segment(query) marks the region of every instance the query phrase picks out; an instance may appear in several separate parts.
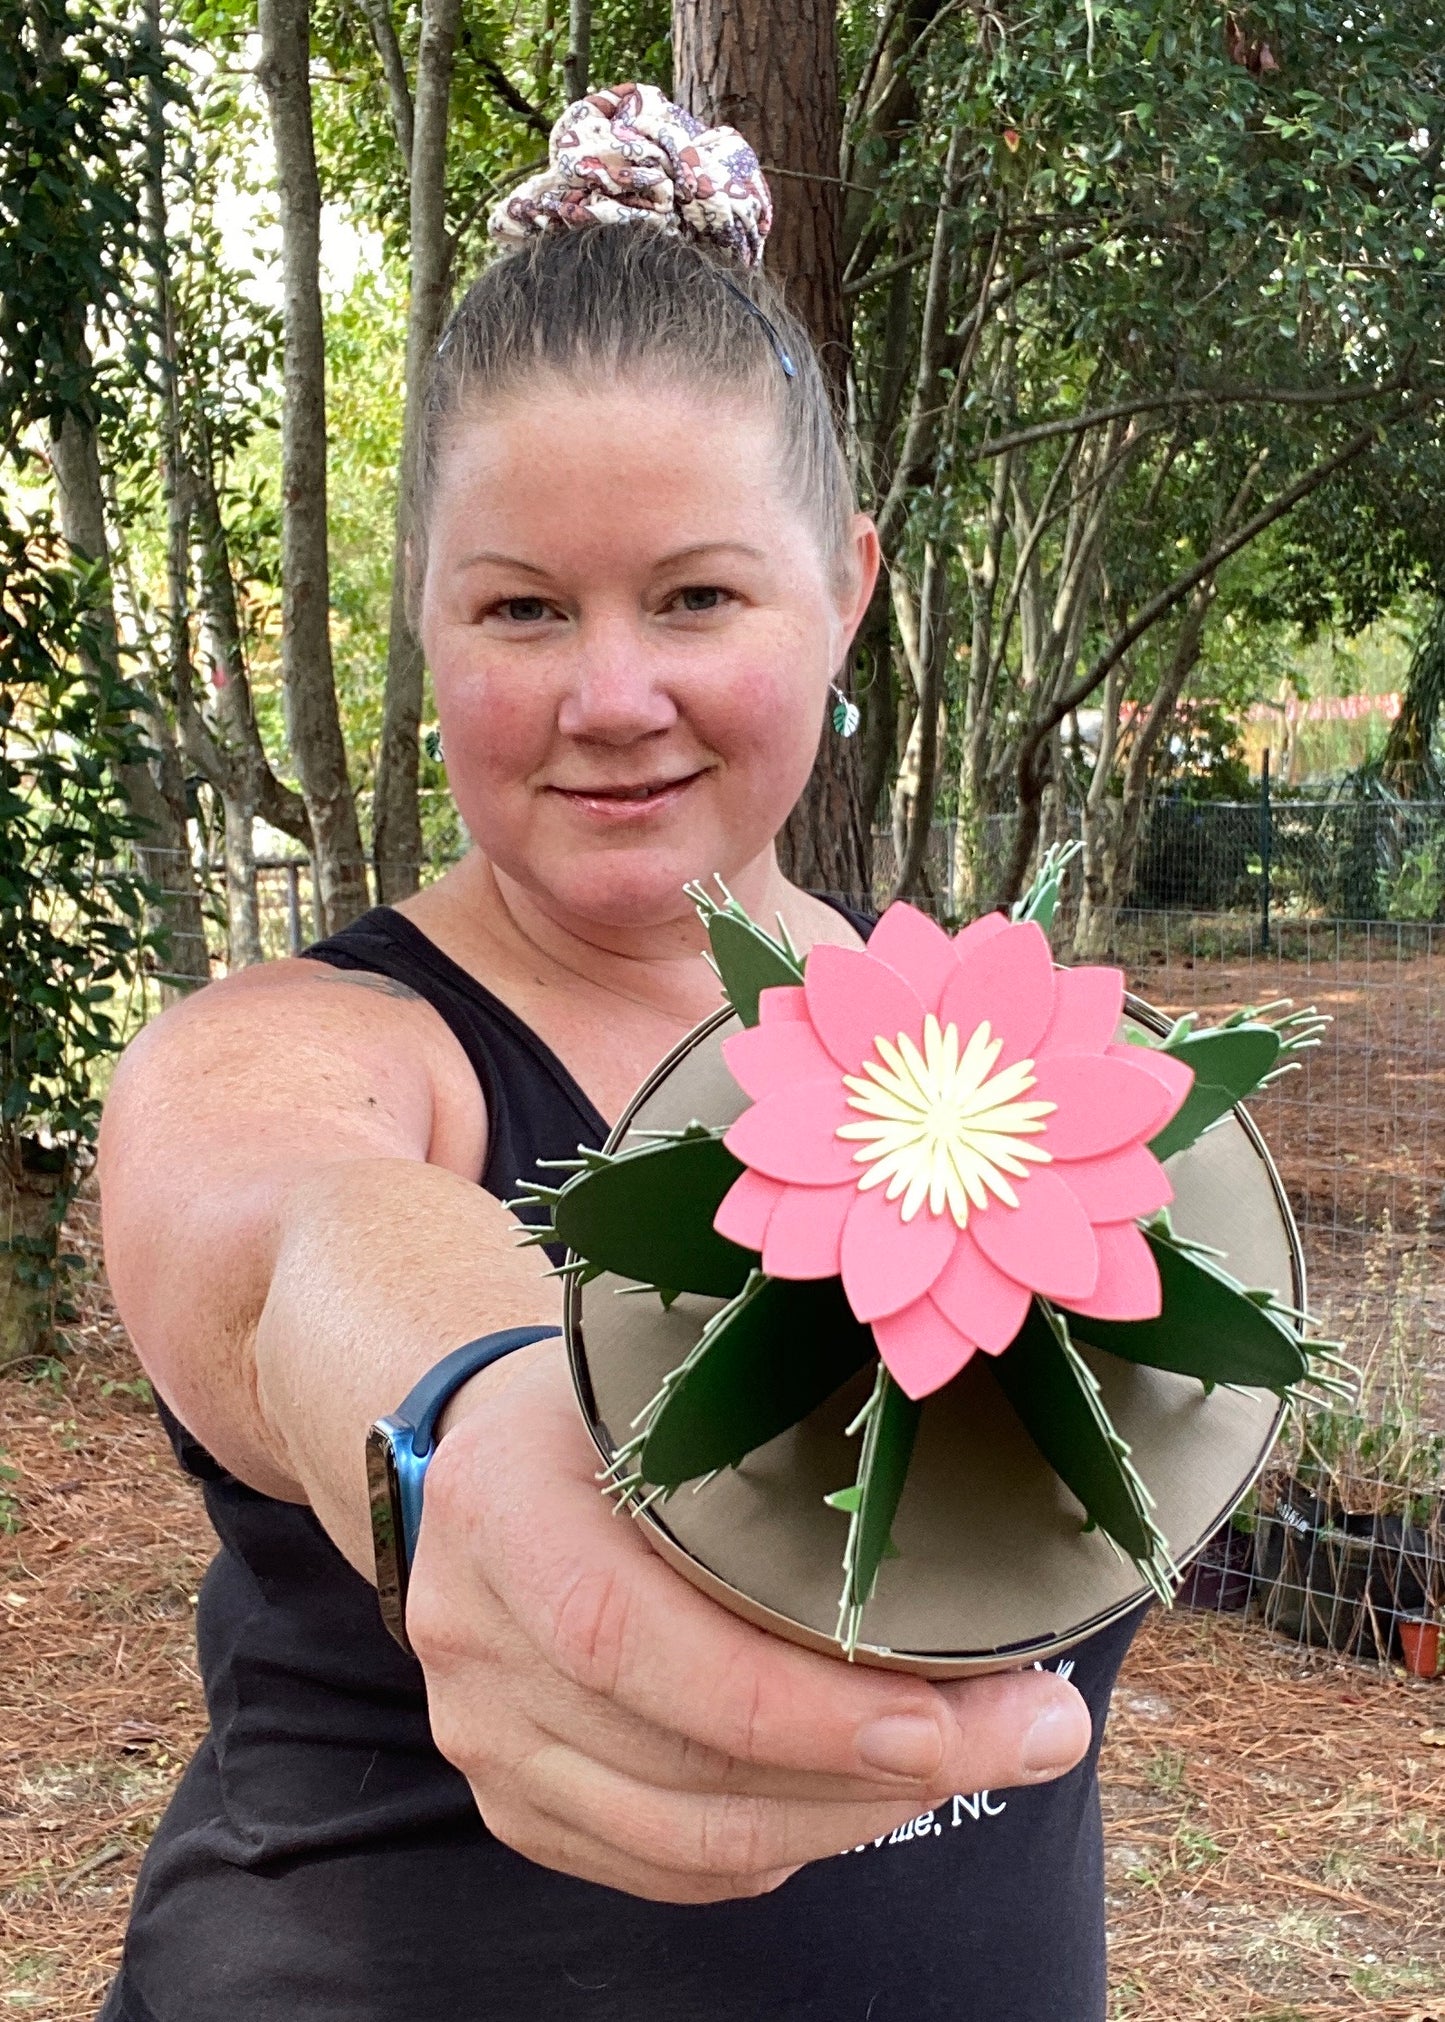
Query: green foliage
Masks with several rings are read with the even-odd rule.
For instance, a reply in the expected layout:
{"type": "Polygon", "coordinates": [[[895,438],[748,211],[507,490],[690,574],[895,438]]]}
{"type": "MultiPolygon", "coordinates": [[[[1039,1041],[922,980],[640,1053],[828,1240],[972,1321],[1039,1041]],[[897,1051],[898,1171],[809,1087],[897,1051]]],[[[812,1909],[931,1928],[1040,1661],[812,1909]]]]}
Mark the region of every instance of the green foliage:
{"type": "Polygon", "coordinates": [[[49,1307],[67,1260],[58,1256],[54,1232],[82,1151],[93,1135],[99,1108],[96,1067],[120,1042],[118,994],[135,979],[144,940],[144,886],[132,874],[108,869],[139,831],[120,786],[121,768],[144,762],[144,747],[134,719],[142,698],[114,669],[92,611],[92,573],[76,566],[44,523],[0,521],[0,943],[6,950],[0,985],[0,1172],[17,1182],[25,1172],[56,1175],[50,1228],[11,1238],[11,1270],[49,1307]]]}
{"type": "Polygon", "coordinates": [[[140,141],[139,94],[155,77],[153,62],[124,24],[95,4],[66,5],[64,0],[33,0],[30,6],[11,5],[0,16],[0,410],[6,455],[16,453],[24,421],[56,423],[66,411],[96,416],[127,362],[116,352],[99,382],[78,365],[73,335],[88,314],[101,329],[109,326],[127,291],[126,264],[137,243],[136,180],[140,141]]]}
{"type": "Polygon", "coordinates": [[[1445,911],[1445,839],[1431,837],[1408,849],[1389,882],[1386,909],[1388,918],[1401,921],[1431,922],[1440,919],[1445,911]]]}

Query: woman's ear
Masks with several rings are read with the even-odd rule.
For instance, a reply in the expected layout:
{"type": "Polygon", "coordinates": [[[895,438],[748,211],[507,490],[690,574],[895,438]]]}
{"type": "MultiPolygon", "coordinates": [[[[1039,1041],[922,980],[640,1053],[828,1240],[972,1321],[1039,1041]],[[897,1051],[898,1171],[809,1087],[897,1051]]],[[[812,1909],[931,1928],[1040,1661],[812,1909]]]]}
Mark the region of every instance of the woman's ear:
{"type": "Polygon", "coordinates": [[[853,516],[849,532],[845,557],[837,592],[837,606],[844,652],[850,646],[871,600],[881,564],[881,552],[875,523],[869,515],[858,513],[853,516]]]}

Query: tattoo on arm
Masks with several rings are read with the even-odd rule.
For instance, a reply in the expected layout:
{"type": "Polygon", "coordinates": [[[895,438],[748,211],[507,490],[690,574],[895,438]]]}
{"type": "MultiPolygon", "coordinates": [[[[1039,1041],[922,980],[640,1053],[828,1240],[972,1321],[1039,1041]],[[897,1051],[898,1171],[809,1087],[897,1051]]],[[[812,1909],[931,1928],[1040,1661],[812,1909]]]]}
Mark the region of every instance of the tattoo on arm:
{"type": "Polygon", "coordinates": [[[332,979],[380,993],[397,1000],[424,1001],[419,992],[395,978],[374,972],[345,970],[328,964],[324,966],[332,979]]]}

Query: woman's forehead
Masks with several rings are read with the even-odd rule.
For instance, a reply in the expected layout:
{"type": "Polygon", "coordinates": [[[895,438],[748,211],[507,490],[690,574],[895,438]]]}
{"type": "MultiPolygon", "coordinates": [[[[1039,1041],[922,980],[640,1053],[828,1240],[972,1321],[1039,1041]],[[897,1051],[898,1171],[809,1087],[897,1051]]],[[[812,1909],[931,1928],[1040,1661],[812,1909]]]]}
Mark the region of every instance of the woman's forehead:
{"type": "Polygon", "coordinates": [[[743,399],[727,400],[663,386],[651,392],[630,386],[592,390],[562,386],[531,398],[519,396],[456,419],[439,469],[431,529],[433,540],[457,558],[461,549],[503,551],[508,530],[557,537],[628,532],[679,550],[729,542],[765,547],[756,531],[797,517],[783,474],[773,414],[743,399]]]}

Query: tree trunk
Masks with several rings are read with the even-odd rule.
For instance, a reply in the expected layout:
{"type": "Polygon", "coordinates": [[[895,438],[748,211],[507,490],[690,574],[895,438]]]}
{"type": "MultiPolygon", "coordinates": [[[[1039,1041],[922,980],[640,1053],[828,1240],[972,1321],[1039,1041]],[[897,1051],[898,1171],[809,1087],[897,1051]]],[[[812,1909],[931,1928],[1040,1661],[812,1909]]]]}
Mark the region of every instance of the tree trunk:
{"type": "Polygon", "coordinates": [[[423,9],[414,110],[414,137],[410,155],[410,275],[403,438],[398,475],[383,726],[376,778],[373,821],[374,864],[378,901],[388,904],[417,890],[420,877],[422,839],[418,796],[419,736],[424,680],[423,654],[410,620],[407,590],[417,468],[430,367],[446,313],[453,248],[445,226],[447,123],[461,0],[428,0],[423,9]]]}
{"type": "MultiPolygon", "coordinates": [[[[766,266],[808,328],[841,411],[849,356],[849,314],[842,288],[841,245],[842,205],[838,171],[841,130],[835,8],[824,0],[802,0],[783,8],[764,0],[673,0],[674,89],[680,101],[705,121],[735,125],[757,149],[772,190],[775,213],[766,266]]],[[[871,889],[871,810],[864,805],[864,768],[858,739],[842,740],[825,731],[810,780],[777,841],[784,873],[805,887],[866,898],[871,889]]]]}
{"type": "Polygon", "coordinates": [[[332,933],[365,910],[369,902],[363,852],[336,697],[330,637],[324,340],[319,278],[320,202],[310,101],[308,0],[259,0],[261,58],[256,70],[267,99],[276,159],[283,273],[282,578],[281,670],[289,739],[312,827],[325,928],[332,933]]]}
{"type": "Polygon", "coordinates": [[[54,1170],[55,1155],[33,1140],[9,1135],[0,1148],[0,1372],[35,1360],[52,1349],[54,1339],[57,1265],[60,1243],[59,1217],[68,1189],[69,1175],[62,1164],[54,1170]]]}
{"type": "Polygon", "coordinates": [[[1435,735],[1445,710],[1445,597],[1434,608],[1416,645],[1407,674],[1401,709],[1388,734],[1379,770],[1385,783],[1405,799],[1433,798],[1441,789],[1441,773],[1434,754],[1435,735]]]}
{"type": "MultiPolygon", "coordinates": [[[[159,710],[143,719],[143,729],[155,752],[153,767],[137,763],[122,767],[122,786],[130,806],[147,831],[135,844],[141,873],[158,890],[158,899],[149,926],[162,940],[160,978],[163,1000],[186,992],[209,978],[201,901],[190,850],[182,772],[169,722],[159,710]]],[[[83,558],[109,565],[103,488],[95,432],[71,410],[49,445],[63,531],[70,548],[83,558]]],[[[118,629],[107,575],[97,593],[97,616],[106,654],[118,659],[118,629]]],[[[83,339],[78,338],[77,361],[83,350],[83,339]]]]}

